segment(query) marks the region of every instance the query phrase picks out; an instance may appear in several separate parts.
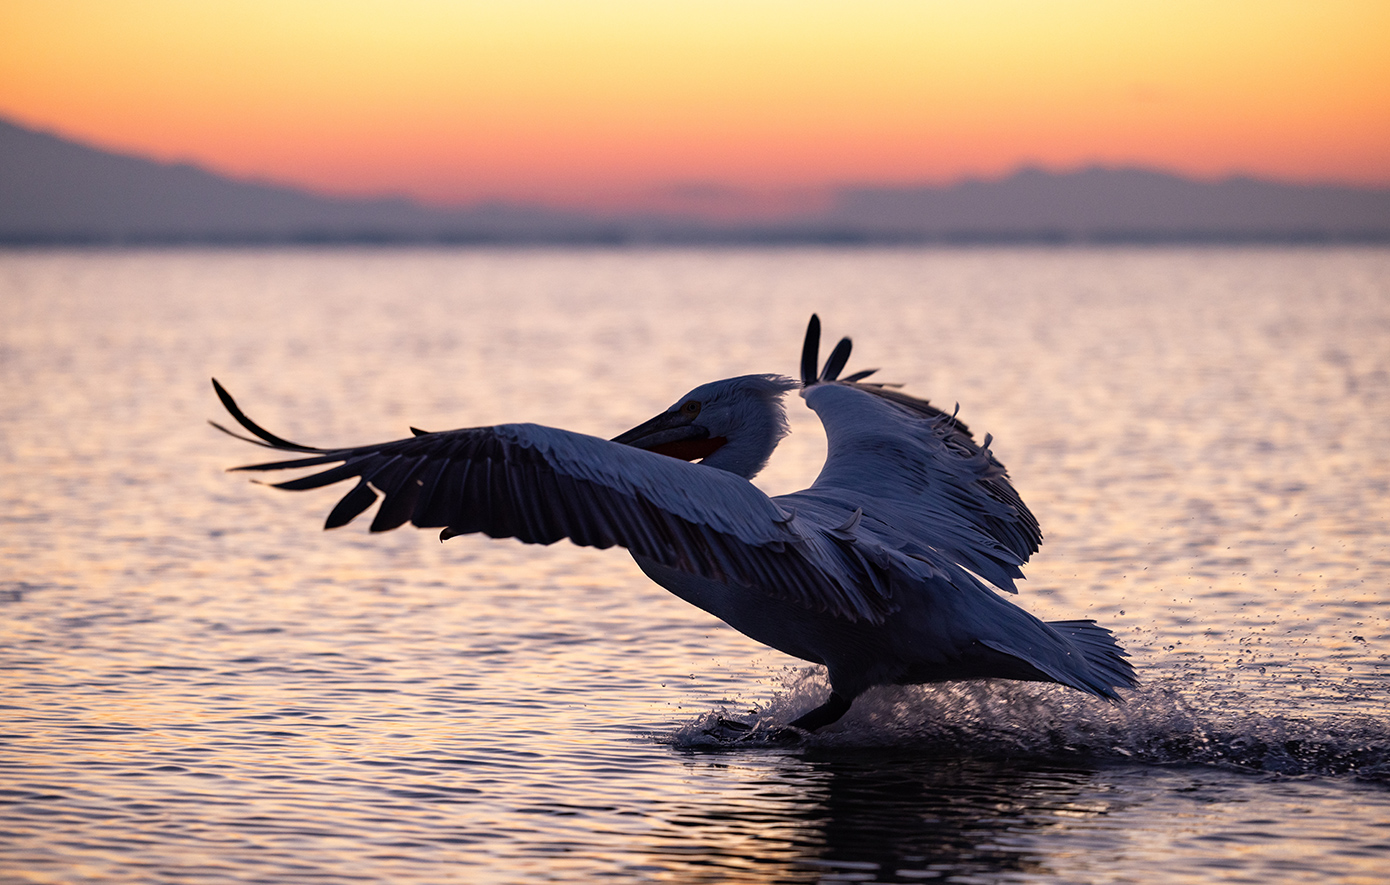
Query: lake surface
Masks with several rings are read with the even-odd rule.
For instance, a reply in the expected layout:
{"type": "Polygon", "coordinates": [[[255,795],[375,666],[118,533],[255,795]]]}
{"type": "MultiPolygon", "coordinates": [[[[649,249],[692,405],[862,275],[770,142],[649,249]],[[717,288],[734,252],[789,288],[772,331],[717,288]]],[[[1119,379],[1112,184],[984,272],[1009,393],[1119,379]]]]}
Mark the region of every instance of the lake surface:
{"type": "MultiPolygon", "coordinates": [[[[835,250],[702,251],[7,251],[0,264],[0,881],[41,883],[571,882],[1388,882],[1390,877],[1390,257],[1388,249],[835,250]],[[526,420],[612,437],[706,380],[752,372],[796,373],[806,319],[815,310],[829,338],[855,337],[850,370],[874,367],[987,433],[1046,535],[1015,601],[1044,618],[1093,617],[1116,631],[1145,682],[1120,708],[1053,686],[992,682],[872,691],[837,725],[802,741],[722,744],[709,734],[719,717],[782,723],[820,702],[827,688],[818,670],[760,646],[646,581],[625,553],[461,537],[440,545],[435,531],[319,530],[342,488],[286,494],[223,471],[265,454],[207,427],[224,416],[207,379],[218,376],[255,420],[310,445],[366,444],[427,430],[526,420]]],[[[776,494],[808,485],[825,451],[814,415],[791,397],[793,431],[757,483],[776,494]]]]}

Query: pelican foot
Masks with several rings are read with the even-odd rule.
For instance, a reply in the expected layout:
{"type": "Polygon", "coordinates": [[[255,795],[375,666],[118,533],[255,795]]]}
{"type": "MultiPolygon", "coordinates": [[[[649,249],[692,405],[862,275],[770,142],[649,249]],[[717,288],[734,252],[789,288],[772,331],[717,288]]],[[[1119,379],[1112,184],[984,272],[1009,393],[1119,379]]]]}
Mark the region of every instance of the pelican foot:
{"type": "Polygon", "coordinates": [[[813,732],[840,719],[851,707],[852,701],[833,691],[826,702],[790,723],[790,727],[813,732]]]}
{"type": "Polygon", "coordinates": [[[713,726],[702,730],[704,734],[726,745],[762,746],[795,743],[803,739],[804,733],[788,726],[770,725],[760,725],[756,726],[743,722],[720,717],[713,726]]]}

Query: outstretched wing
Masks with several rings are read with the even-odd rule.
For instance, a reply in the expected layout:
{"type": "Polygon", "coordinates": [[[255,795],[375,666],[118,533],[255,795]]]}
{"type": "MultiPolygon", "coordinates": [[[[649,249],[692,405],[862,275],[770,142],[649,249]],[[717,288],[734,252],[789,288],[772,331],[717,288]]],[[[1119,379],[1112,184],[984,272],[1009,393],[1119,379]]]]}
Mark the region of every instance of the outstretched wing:
{"type": "Polygon", "coordinates": [[[851,343],[846,337],[836,346],[820,375],[815,372],[819,339],[819,320],[812,316],[803,353],[803,397],[821,419],[828,437],[827,461],[813,486],[805,492],[777,499],[792,508],[798,495],[837,499],[850,507],[861,507],[874,533],[903,553],[933,563],[961,565],[1003,589],[1015,592],[1014,579],[1022,577],[1021,566],[1042,542],[1038,522],[1011,485],[1004,467],[989,450],[990,436],[978,445],[962,422],[926,402],[886,386],[861,382],[867,371],[836,380],[848,357],[851,343]]]}
{"type": "Polygon", "coordinates": [[[257,439],[250,439],[214,423],[221,430],[250,442],[303,456],[234,468],[239,471],[274,471],[297,468],[326,468],[272,485],[287,490],[313,489],[356,478],[357,482],[328,514],[325,529],[345,525],[382,498],[370,530],[387,531],[409,522],[422,528],[442,528],[441,539],[471,532],[547,545],[566,537],[579,545],[603,548],[617,545],[670,567],[734,586],[752,587],[816,611],[827,611],[851,619],[881,617],[879,601],[864,598],[847,569],[827,571],[811,560],[812,546],[791,527],[792,517],[741,476],[593,437],[532,424],[511,424],[429,433],[417,430],[412,438],[355,448],[325,449],[292,443],[251,422],[221,385],[212,381],[227,411],[257,439]]]}

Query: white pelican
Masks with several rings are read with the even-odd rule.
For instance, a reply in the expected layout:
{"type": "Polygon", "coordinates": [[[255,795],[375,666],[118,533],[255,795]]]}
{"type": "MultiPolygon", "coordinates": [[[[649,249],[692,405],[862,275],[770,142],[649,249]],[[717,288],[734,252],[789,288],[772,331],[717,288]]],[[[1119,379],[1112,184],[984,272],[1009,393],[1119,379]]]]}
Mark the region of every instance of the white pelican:
{"type": "Polygon", "coordinates": [[[1056,682],[1112,701],[1138,680],[1109,631],[1086,619],[1045,623],[1005,600],[994,588],[1014,593],[1021,566],[1041,543],[1038,524],[1009,482],[1004,468],[955,416],[882,384],[862,383],[869,370],[838,380],[852,345],[843,338],[817,374],[820,323],[813,314],[804,343],[801,384],[779,375],[746,375],[700,385],[653,419],[609,441],[546,426],[511,424],[415,434],[412,438],[356,448],[321,449],[288,442],[253,423],[214,378],[223,405],[256,440],[213,426],[246,441],[308,456],[235,468],[258,471],[338,465],[274,485],[300,491],[355,478],[357,483],[328,514],[326,529],[345,525],[384,495],[370,528],[377,533],[406,523],[441,529],[441,539],[474,532],[546,545],[567,537],[579,546],[625,546],[650,579],[761,643],[827,668],[832,694],[790,725],[812,731],[838,720],[861,692],[874,685],[994,678],[1056,682]],[[788,431],[782,395],[796,388],[825,425],[829,455],[810,489],[770,499],[750,482],[788,431]]]}

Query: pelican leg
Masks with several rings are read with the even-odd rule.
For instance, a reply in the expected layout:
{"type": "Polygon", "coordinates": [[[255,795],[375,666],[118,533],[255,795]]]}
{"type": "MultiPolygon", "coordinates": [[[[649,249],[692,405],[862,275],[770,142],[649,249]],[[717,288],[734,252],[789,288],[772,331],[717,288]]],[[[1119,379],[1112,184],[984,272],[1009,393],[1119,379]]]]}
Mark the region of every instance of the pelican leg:
{"type": "Polygon", "coordinates": [[[852,701],[833,691],[826,702],[790,723],[791,727],[799,728],[808,731],[815,731],[838,720],[850,709],[852,701]]]}

